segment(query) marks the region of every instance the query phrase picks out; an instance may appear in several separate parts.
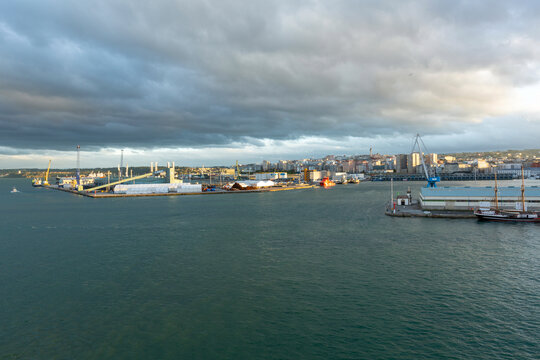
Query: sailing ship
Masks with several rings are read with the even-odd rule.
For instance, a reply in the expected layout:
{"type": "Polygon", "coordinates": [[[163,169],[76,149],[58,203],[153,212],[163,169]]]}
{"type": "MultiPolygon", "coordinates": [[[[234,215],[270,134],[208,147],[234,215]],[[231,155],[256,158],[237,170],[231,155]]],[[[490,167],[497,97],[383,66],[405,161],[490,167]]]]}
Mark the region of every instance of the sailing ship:
{"type": "Polygon", "coordinates": [[[478,208],[473,212],[479,220],[514,222],[540,222],[540,216],[538,212],[531,211],[527,211],[525,200],[524,172],[522,167],[522,179],[520,205],[520,209],[516,210],[503,209],[499,208],[497,178],[495,171],[495,186],[494,190],[495,196],[495,208],[486,209],[478,208]]]}

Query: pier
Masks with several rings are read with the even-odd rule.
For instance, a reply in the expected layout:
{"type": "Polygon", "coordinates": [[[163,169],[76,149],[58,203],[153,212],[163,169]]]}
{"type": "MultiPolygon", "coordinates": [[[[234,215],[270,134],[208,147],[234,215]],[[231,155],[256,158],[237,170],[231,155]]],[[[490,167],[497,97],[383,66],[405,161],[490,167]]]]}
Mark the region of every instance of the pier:
{"type": "MultiPolygon", "coordinates": [[[[460,173],[458,174],[438,174],[441,181],[488,181],[496,179],[494,173],[460,173]]],[[[390,174],[373,174],[370,181],[425,181],[426,179],[424,174],[397,174],[394,173],[390,174]]],[[[502,173],[498,175],[499,180],[510,180],[515,179],[515,175],[508,173],[506,174],[502,173]]]]}
{"type": "Polygon", "coordinates": [[[420,217],[439,218],[443,218],[464,219],[477,218],[472,211],[463,211],[441,210],[426,210],[422,209],[420,205],[416,202],[410,205],[397,205],[393,208],[391,203],[388,203],[385,209],[385,215],[389,216],[398,217],[420,217]]]}
{"type": "Polygon", "coordinates": [[[315,185],[303,184],[297,185],[277,186],[265,188],[245,190],[229,190],[217,189],[213,191],[192,192],[186,193],[179,193],[175,192],[161,193],[131,194],[119,194],[104,192],[94,192],[80,191],[72,189],[65,189],[55,185],[43,186],[42,187],[49,189],[61,191],[81,196],[93,198],[116,198],[139,197],[166,196],[202,195],[235,194],[252,193],[271,192],[309,189],[315,187],[315,185]]]}

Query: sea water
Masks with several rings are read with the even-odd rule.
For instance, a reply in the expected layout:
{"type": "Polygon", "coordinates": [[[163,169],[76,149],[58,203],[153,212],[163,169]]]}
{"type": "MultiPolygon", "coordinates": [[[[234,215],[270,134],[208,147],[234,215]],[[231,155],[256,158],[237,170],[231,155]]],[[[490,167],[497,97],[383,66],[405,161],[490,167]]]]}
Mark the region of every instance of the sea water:
{"type": "MultiPolygon", "coordinates": [[[[540,225],[479,222],[474,219],[391,218],[384,215],[385,202],[390,198],[389,183],[368,183],[339,185],[332,188],[264,193],[137,198],[93,199],[42,188],[31,188],[29,180],[0,178],[0,359],[534,359],[540,352],[540,225]],[[15,185],[21,193],[9,193],[15,185]]],[[[415,194],[422,183],[396,184],[396,192],[404,193],[409,185],[415,194]]]]}

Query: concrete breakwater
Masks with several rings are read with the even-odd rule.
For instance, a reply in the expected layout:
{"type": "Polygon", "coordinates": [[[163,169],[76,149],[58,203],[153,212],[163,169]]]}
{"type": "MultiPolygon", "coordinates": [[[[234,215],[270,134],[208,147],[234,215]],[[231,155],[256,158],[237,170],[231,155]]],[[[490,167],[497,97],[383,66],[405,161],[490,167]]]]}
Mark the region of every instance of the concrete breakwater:
{"type": "Polygon", "coordinates": [[[477,218],[472,211],[463,211],[441,210],[423,210],[417,202],[411,205],[396,205],[394,209],[389,202],[385,209],[385,215],[389,216],[400,217],[419,217],[442,218],[449,218],[460,219],[477,218]]]}

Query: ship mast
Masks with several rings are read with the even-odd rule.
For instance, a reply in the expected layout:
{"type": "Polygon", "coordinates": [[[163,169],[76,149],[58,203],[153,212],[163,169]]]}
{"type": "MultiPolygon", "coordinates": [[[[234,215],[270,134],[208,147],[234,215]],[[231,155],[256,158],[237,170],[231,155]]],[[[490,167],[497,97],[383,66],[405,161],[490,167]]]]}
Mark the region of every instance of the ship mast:
{"type": "Polygon", "coordinates": [[[524,181],[524,172],[523,163],[521,167],[522,182],[521,191],[521,195],[522,211],[525,212],[525,199],[524,194],[525,190],[524,181]]]}
{"type": "Polygon", "coordinates": [[[495,186],[494,190],[495,194],[495,206],[496,210],[499,210],[498,201],[498,193],[497,176],[497,172],[496,169],[494,173],[495,175],[495,186]]]}

